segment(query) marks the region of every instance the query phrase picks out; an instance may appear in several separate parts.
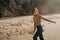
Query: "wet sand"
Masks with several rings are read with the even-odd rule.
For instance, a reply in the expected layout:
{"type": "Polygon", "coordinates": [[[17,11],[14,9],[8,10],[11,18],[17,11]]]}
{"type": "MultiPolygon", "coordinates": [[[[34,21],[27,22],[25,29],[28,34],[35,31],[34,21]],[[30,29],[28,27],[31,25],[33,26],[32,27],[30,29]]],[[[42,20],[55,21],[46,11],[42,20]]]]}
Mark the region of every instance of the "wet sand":
{"type": "MultiPolygon", "coordinates": [[[[34,16],[26,16],[24,17],[19,17],[10,19],[6,19],[0,20],[0,40],[33,40],[33,33],[32,35],[33,27],[33,22],[32,17],[34,16]]],[[[45,40],[60,40],[60,14],[57,14],[53,15],[46,15],[42,17],[44,17],[51,20],[56,21],[56,24],[44,21],[43,19],[42,22],[42,26],[44,30],[43,35],[45,40]]],[[[39,40],[39,38],[37,39],[39,40]]]]}

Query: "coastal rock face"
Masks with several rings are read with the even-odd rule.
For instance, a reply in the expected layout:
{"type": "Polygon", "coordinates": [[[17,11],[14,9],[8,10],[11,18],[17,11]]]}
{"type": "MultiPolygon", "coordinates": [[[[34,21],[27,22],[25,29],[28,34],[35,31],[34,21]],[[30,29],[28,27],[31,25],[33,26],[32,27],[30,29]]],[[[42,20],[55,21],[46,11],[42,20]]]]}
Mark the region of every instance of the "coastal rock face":
{"type": "Polygon", "coordinates": [[[50,12],[54,12],[60,10],[59,7],[60,7],[59,3],[60,5],[60,1],[58,0],[0,0],[0,6],[1,4],[0,9],[0,16],[7,17],[16,16],[27,15],[31,15],[33,13],[31,13],[33,8],[35,7],[39,7],[38,8],[41,14],[49,13],[50,12]]]}
{"type": "Polygon", "coordinates": [[[2,4],[1,6],[3,7],[0,7],[1,11],[4,11],[0,13],[1,15],[5,16],[11,16],[9,15],[14,16],[27,15],[33,14],[31,12],[34,7],[38,7],[40,10],[40,6],[41,6],[45,3],[44,0],[8,0],[10,1],[6,0],[2,0],[4,1],[0,0],[1,5],[2,4]],[[8,15],[6,14],[8,13],[8,15]],[[2,2],[3,3],[1,3],[1,2],[2,2]],[[9,3],[9,4],[8,5],[8,3],[9,3]],[[8,12],[7,12],[7,11],[8,11],[8,12]]]}

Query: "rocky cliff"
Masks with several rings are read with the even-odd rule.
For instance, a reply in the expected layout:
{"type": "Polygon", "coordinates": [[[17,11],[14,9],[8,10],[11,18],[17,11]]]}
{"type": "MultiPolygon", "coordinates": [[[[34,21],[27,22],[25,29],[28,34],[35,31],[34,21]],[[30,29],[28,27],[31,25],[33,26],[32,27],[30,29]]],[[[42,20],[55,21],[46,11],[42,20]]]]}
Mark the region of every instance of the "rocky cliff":
{"type": "Polygon", "coordinates": [[[27,15],[31,14],[31,10],[35,7],[38,7],[40,10],[40,6],[41,6],[46,2],[43,0],[0,0],[0,5],[3,7],[0,7],[1,10],[0,13],[2,16],[18,16],[23,15],[27,15]],[[2,13],[2,11],[3,11],[3,12],[2,13]]]}
{"type": "Polygon", "coordinates": [[[56,10],[60,10],[59,7],[60,7],[59,4],[60,4],[59,0],[0,0],[0,6],[1,4],[0,9],[0,16],[4,16],[2,17],[7,16],[17,16],[26,15],[30,15],[32,10],[34,7],[38,7],[39,11],[44,14],[44,13],[55,12],[56,10]]]}

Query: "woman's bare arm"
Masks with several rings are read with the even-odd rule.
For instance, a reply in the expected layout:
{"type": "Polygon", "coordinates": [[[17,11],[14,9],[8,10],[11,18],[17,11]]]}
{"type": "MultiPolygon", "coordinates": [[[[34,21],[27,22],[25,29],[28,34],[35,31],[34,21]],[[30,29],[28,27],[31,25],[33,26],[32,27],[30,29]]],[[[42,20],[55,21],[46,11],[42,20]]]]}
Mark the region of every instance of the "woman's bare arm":
{"type": "Polygon", "coordinates": [[[36,24],[34,20],[34,16],[33,18],[34,24],[34,29],[33,34],[35,32],[36,28],[36,24]]]}
{"type": "Polygon", "coordinates": [[[42,19],[49,22],[56,23],[55,21],[52,21],[41,16],[40,15],[41,19],[42,19]]]}
{"type": "Polygon", "coordinates": [[[35,32],[36,28],[36,24],[34,24],[34,29],[33,34],[35,32]]]}

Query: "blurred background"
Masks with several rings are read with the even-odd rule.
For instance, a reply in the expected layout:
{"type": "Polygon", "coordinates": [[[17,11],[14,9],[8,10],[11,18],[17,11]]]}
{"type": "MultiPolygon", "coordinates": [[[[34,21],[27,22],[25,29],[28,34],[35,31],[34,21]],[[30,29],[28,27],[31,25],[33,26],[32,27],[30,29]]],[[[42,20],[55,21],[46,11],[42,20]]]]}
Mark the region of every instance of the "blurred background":
{"type": "Polygon", "coordinates": [[[50,12],[50,14],[54,12],[59,12],[60,10],[60,0],[0,0],[0,17],[13,17],[18,16],[29,15],[33,14],[31,12],[34,7],[37,7],[39,10],[40,14],[49,14],[50,12]]]}
{"type": "Polygon", "coordinates": [[[45,20],[40,20],[42,21],[41,24],[44,30],[43,35],[45,40],[60,40],[60,0],[0,0],[0,40],[33,40],[33,34],[34,36],[33,32],[34,26],[32,17],[33,17],[32,13],[32,9],[35,7],[37,7],[38,8],[40,13],[42,16],[43,17],[53,21],[56,21],[56,24],[55,24],[48,22],[43,21],[45,20]]]}

